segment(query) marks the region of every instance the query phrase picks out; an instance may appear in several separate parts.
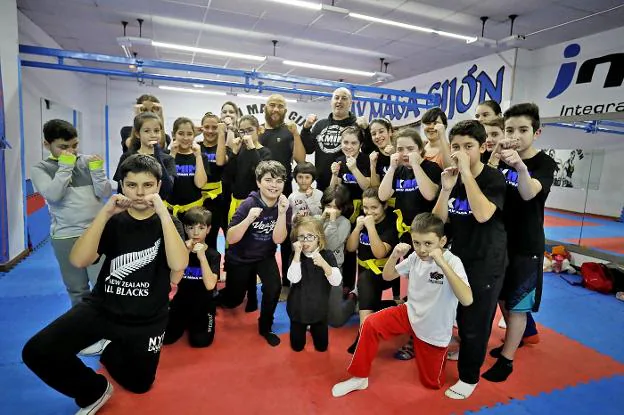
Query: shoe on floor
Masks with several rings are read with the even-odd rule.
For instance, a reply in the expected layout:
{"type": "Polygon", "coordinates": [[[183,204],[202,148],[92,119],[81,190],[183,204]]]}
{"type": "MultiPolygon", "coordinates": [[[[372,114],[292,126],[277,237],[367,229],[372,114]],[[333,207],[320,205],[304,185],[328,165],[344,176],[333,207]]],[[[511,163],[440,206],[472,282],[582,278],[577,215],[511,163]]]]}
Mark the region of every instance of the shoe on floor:
{"type": "Polygon", "coordinates": [[[80,357],[81,356],[96,356],[101,355],[104,350],[108,345],[110,342],[110,340],[103,339],[87,347],[79,352],[80,357]]]}
{"type": "Polygon", "coordinates": [[[352,378],[334,385],[332,389],[332,395],[335,397],[341,397],[353,391],[366,389],[368,386],[368,378],[364,378],[352,377],[352,378]]]}
{"type": "Polygon", "coordinates": [[[76,414],[77,415],[93,415],[97,413],[105,403],[109,400],[113,393],[113,387],[111,383],[107,381],[107,387],[105,391],[102,396],[97,399],[94,403],[84,408],[80,408],[76,414]]]}

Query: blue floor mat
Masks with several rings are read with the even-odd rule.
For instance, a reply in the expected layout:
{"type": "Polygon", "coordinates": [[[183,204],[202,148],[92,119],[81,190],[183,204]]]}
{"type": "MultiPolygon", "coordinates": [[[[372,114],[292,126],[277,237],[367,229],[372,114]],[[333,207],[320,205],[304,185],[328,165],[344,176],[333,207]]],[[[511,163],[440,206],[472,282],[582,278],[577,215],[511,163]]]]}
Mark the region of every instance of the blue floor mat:
{"type": "Polygon", "coordinates": [[[537,396],[529,397],[523,400],[514,400],[508,404],[499,404],[493,407],[474,412],[467,412],[467,414],[492,415],[533,415],[556,414],[593,415],[612,415],[621,414],[624,407],[624,376],[615,376],[615,377],[603,379],[547,393],[543,393],[537,396]]]}

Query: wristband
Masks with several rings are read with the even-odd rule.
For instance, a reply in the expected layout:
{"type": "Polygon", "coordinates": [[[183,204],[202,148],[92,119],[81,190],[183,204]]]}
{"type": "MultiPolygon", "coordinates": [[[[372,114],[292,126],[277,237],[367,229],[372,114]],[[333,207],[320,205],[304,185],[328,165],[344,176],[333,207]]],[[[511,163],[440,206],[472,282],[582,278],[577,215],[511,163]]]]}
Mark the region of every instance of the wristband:
{"type": "Polygon", "coordinates": [[[90,170],[98,170],[103,169],[104,163],[104,161],[102,160],[92,160],[94,161],[89,161],[88,165],[90,170]]]}
{"type": "Polygon", "coordinates": [[[72,154],[69,155],[65,154],[61,154],[58,159],[59,163],[67,165],[74,165],[77,159],[77,156],[72,154]]]}

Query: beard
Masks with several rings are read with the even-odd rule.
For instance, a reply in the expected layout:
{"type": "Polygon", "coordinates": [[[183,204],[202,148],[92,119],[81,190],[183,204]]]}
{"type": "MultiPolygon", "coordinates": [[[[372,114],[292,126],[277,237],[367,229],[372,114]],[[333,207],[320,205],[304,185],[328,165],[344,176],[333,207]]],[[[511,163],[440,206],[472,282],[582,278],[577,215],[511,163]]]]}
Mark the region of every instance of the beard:
{"type": "Polygon", "coordinates": [[[265,113],[265,119],[267,126],[268,126],[272,128],[276,128],[280,126],[284,123],[285,115],[286,117],[286,111],[282,114],[275,114],[280,116],[277,120],[274,120],[273,115],[266,112],[265,113]]]}

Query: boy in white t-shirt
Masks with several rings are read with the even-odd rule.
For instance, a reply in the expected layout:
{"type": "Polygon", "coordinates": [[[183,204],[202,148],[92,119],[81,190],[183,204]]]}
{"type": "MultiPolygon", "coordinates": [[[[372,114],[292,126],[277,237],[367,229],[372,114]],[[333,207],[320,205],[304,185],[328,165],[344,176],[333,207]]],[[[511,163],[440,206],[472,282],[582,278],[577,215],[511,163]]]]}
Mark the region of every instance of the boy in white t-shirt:
{"type": "Polygon", "coordinates": [[[334,386],[332,390],[333,397],[339,397],[355,390],[362,390],[368,388],[368,378],[373,360],[377,353],[380,338],[387,340],[392,337],[403,334],[410,334],[413,338],[417,365],[421,382],[426,388],[439,389],[445,383],[444,374],[448,345],[451,339],[458,301],[466,307],[473,302],[472,292],[461,260],[449,251],[444,249],[447,239],[444,235],[444,222],[432,213],[423,213],[416,216],[411,226],[411,235],[414,252],[397,265],[397,261],[410,250],[409,244],[401,243],[396,246],[384,267],[383,276],[384,280],[392,280],[403,274],[409,278],[407,303],[394,307],[384,309],[369,316],[361,327],[359,342],[348,371],[353,377],[334,386]]]}

